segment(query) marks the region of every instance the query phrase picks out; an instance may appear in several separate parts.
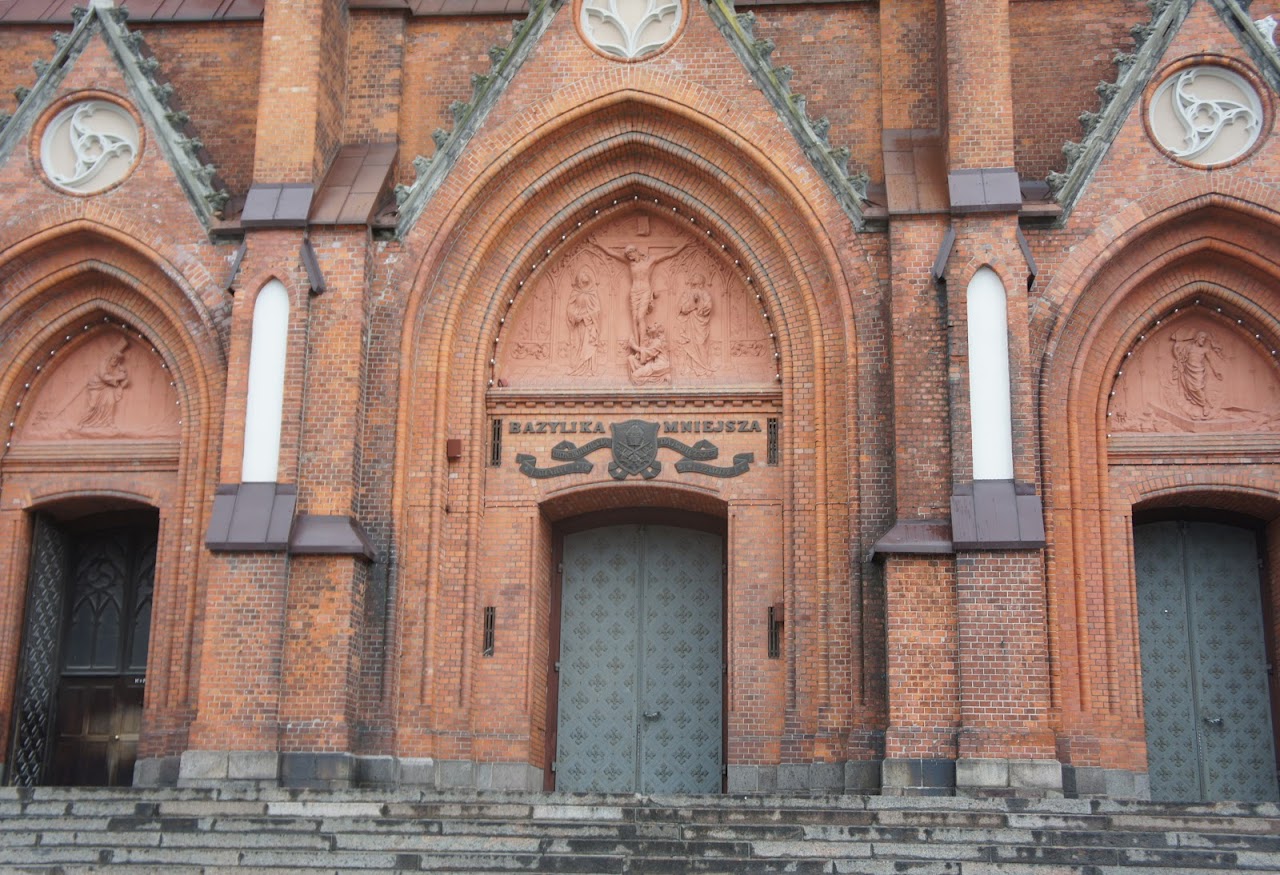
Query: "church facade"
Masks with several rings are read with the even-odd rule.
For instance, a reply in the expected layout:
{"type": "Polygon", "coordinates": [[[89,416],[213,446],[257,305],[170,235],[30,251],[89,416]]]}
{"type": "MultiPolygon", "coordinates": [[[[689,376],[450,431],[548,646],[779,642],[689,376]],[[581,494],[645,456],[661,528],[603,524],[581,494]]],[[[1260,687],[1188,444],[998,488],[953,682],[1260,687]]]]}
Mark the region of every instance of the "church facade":
{"type": "Polygon", "coordinates": [[[159,0],[88,8],[21,0],[0,15],[0,77],[14,97],[0,131],[0,403],[0,776],[9,784],[384,786],[648,793],[795,792],[1276,800],[1280,614],[1280,61],[1266,0],[828,0],[159,0]]]}

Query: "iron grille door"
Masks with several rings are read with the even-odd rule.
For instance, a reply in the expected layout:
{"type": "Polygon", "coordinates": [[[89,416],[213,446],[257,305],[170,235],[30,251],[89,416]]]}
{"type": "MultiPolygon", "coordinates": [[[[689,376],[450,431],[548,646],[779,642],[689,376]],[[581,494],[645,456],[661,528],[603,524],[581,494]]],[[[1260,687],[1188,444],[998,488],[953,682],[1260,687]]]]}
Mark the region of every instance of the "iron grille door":
{"type": "Polygon", "coordinates": [[[59,644],[63,620],[64,585],[68,560],[68,537],[52,520],[43,515],[35,515],[20,672],[15,700],[15,722],[10,781],[15,785],[33,786],[43,782],[50,755],[55,703],[59,674],[59,644]]]}

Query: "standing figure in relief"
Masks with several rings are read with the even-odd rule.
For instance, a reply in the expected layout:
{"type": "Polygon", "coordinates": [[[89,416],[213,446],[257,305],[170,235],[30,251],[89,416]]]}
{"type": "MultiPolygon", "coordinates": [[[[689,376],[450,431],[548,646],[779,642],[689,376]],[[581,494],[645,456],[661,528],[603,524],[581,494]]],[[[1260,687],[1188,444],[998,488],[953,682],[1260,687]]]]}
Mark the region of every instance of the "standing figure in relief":
{"type": "Polygon", "coordinates": [[[601,347],[600,336],[600,322],[601,308],[595,278],[590,269],[584,267],[575,278],[566,313],[572,332],[572,354],[574,365],[569,373],[573,375],[595,375],[597,371],[597,355],[601,347]]]}
{"type": "Polygon", "coordinates": [[[619,254],[595,243],[596,248],[610,257],[621,262],[629,268],[631,281],[629,296],[632,316],[631,345],[633,351],[638,352],[644,345],[646,334],[646,316],[651,312],[656,294],[652,287],[652,272],[658,264],[679,254],[688,245],[686,241],[663,254],[655,256],[646,251],[642,252],[635,244],[628,244],[619,254]]]}
{"type": "Polygon", "coordinates": [[[116,409],[124,391],[130,384],[124,362],[125,352],[129,345],[128,339],[122,337],[100,363],[96,371],[87,381],[84,390],[87,401],[87,410],[77,423],[81,429],[109,429],[114,427],[116,409]]]}
{"type": "Polygon", "coordinates": [[[1217,407],[1208,396],[1208,379],[1210,374],[1218,381],[1223,381],[1223,376],[1212,362],[1211,355],[1215,354],[1220,358],[1224,357],[1222,349],[1212,338],[1207,331],[1198,330],[1193,337],[1180,337],[1175,334],[1171,335],[1173,362],[1173,377],[1187,404],[1199,410],[1195,413],[1200,420],[1209,419],[1217,407]]]}
{"type": "Polygon", "coordinates": [[[709,375],[714,370],[709,353],[710,322],[713,306],[712,297],[705,274],[695,273],[690,278],[680,301],[679,312],[683,320],[684,330],[680,339],[694,373],[701,376],[709,375]]]}

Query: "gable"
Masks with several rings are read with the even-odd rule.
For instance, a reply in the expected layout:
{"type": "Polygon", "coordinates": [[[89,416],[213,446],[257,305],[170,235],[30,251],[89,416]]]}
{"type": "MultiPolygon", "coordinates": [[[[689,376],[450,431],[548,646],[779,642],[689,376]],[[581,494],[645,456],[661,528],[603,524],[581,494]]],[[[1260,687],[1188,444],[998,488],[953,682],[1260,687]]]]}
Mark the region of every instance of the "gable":
{"type": "MultiPolygon", "coordinates": [[[[1180,57],[1201,58],[1206,66],[1224,67],[1223,61],[1214,59],[1210,43],[1216,41],[1221,60],[1235,53],[1253,62],[1252,71],[1272,90],[1280,90],[1280,55],[1234,0],[1162,0],[1152,4],[1153,20],[1134,30],[1137,52],[1116,57],[1119,71],[1116,81],[1098,85],[1101,109],[1081,114],[1081,123],[1087,135],[1081,142],[1069,142],[1062,148],[1068,163],[1064,172],[1050,174],[1048,181],[1064,211],[1060,222],[1065,220],[1105,161],[1121,132],[1134,125],[1141,127],[1149,123],[1142,117],[1148,108],[1144,95],[1150,95],[1171,71],[1170,65],[1180,57]],[[1193,44],[1183,38],[1190,21],[1197,27],[1197,38],[1193,44]],[[1212,40],[1205,38],[1204,33],[1212,33],[1212,40]]],[[[1156,140],[1157,148],[1168,147],[1165,141],[1156,140]]]]}
{"type": "MultiPolygon", "coordinates": [[[[38,79],[32,88],[19,94],[20,105],[12,117],[0,119],[0,165],[11,159],[16,148],[33,136],[41,138],[39,153],[69,155],[73,167],[109,142],[121,158],[127,150],[120,137],[128,138],[126,117],[132,114],[156,145],[180,185],[194,213],[207,230],[217,220],[229,197],[185,113],[172,109],[173,87],[156,79],[157,60],[149,53],[141,36],[126,29],[126,10],[99,3],[82,12],[70,34],[55,35],[56,50],[50,62],[37,64],[38,79]],[[61,118],[66,111],[75,114],[76,104],[97,100],[100,106],[81,106],[77,125],[61,118]],[[53,136],[67,136],[67,143],[53,144],[53,136]],[[79,68],[94,65],[91,76],[79,68]],[[67,95],[72,85],[82,93],[67,95]],[[114,78],[116,87],[107,86],[114,78]]],[[[46,161],[41,161],[46,177],[60,187],[81,195],[106,189],[90,186],[89,190],[63,185],[68,170],[52,170],[46,161]]],[[[131,146],[136,154],[144,149],[140,139],[131,146]]],[[[112,182],[121,182],[129,175],[127,170],[112,182]]]]}
{"type": "MultiPolygon", "coordinates": [[[[819,178],[857,227],[862,225],[867,181],[866,173],[848,171],[849,149],[832,146],[828,140],[829,121],[809,118],[804,97],[790,90],[791,70],[772,65],[773,42],[754,37],[752,14],[737,14],[729,3],[700,4],[689,2],[680,5],[684,17],[660,47],[639,46],[637,57],[623,57],[625,50],[592,45],[591,25],[574,20],[578,6],[550,0],[534,1],[527,18],[515,24],[511,43],[490,49],[491,67],[487,73],[472,75],[472,99],[452,104],[453,129],[435,131],[435,153],[414,159],[415,182],[397,187],[399,210],[397,230],[401,237],[409,231],[483,126],[500,124],[512,115],[545,99],[556,87],[591,93],[587,80],[615,82],[618,88],[628,87],[627,64],[635,68],[638,81],[641,69],[650,68],[688,80],[693,89],[709,88],[718,93],[729,90],[744,103],[743,112],[758,112],[759,95],[764,94],[773,116],[800,149],[807,167],[796,172],[819,178]],[[724,73],[745,67],[749,80],[724,73]],[[716,30],[729,51],[718,50],[716,30]],[[697,47],[687,31],[696,30],[697,47]]],[[[557,106],[557,113],[572,111],[568,106],[557,106]]],[[[680,101],[681,93],[666,95],[680,101]]],[[[644,34],[641,43],[653,35],[644,34]]]]}

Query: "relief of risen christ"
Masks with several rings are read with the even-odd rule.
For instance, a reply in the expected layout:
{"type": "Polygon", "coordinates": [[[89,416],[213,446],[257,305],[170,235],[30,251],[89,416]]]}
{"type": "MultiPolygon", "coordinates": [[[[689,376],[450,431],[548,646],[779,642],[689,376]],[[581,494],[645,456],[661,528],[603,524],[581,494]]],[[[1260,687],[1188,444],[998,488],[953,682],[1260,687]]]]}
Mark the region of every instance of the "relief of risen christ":
{"type": "Polygon", "coordinates": [[[652,276],[654,268],[660,263],[677,255],[688,245],[686,241],[660,255],[651,254],[652,247],[642,252],[635,244],[628,244],[620,250],[607,248],[593,241],[593,245],[603,253],[627,266],[630,272],[631,284],[629,296],[631,308],[631,348],[637,352],[644,346],[646,335],[646,316],[651,312],[656,294],[652,287],[652,276]]]}

